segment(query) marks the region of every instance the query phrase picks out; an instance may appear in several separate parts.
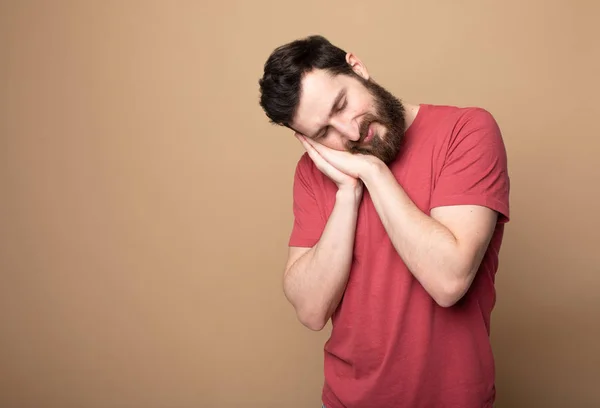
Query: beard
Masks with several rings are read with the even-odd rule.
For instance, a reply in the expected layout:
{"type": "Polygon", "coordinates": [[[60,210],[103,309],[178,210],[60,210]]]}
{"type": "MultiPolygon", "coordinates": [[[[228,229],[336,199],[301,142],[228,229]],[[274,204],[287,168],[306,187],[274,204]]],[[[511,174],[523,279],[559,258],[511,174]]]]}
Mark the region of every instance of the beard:
{"type": "Polygon", "coordinates": [[[395,160],[400,151],[405,132],[405,113],[404,108],[400,100],[374,81],[360,78],[361,81],[373,97],[375,106],[375,114],[369,113],[365,114],[359,129],[361,138],[357,141],[352,141],[347,144],[347,149],[350,153],[359,154],[367,154],[372,155],[378,158],[388,165],[395,160]],[[364,141],[368,134],[369,126],[374,123],[378,123],[386,129],[383,133],[379,134],[375,132],[369,142],[365,143],[364,141]]]}

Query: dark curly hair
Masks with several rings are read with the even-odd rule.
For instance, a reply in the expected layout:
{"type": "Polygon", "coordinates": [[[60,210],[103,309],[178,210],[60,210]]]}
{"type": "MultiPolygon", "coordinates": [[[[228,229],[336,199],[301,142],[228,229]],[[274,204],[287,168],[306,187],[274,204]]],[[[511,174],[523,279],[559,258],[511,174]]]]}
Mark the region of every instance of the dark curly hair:
{"type": "Polygon", "coordinates": [[[321,35],[312,35],[280,46],[273,51],[265,63],[263,77],[259,80],[260,92],[260,104],[271,123],[291,128],[291,123],[296,112],[301,94],[301,81],[304,75],[314,69],[323,69],[334,75],[344,74],[356,75],[346,60],[346,52],[333,44],[321,35]]]}

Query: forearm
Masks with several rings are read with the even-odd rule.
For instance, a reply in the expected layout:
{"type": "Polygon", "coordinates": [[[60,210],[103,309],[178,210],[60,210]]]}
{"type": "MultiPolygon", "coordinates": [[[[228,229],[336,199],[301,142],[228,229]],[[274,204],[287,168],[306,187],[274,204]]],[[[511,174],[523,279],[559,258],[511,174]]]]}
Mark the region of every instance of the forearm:
{"type": "Polygon", "coordinates": [[[306,326],[314,330],[320,330],[326,323],[337,307],[345,290],[346,285],[352,260],[357,216],[360,199],[356,197],[353,191],[341,191],[337,193],[335,204],[319,242],[287,269],[284,279],[284,291],[287,297],[294,307],[299,318],[306,326]]]}
{"type": "Polygon", "coordinates": [[[452,299],[456,297],[457,288],[465,285],[460,281],[465,267],[457,240],[448,228],[421,211],[413,202],[398,183],[389,169],[385,166],[374,164],[365,174],[363,181],[371,196],[376,209],[393,245],[410,271],[432,297],[441,305],[454,303],[452,299]]]}

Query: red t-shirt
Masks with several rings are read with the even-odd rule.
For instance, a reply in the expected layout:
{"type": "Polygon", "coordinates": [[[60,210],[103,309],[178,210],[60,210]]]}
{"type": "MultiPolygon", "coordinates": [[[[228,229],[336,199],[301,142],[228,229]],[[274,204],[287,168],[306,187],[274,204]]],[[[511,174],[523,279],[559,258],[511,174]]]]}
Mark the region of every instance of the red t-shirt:
{"type": "MultiPolygon", "coordinates": [[[[465,204],[485,206],[499,212],[499,220],[488,250],[469,291],[457,304],[448,308],[438,306],[407,268],[391,243],[366,188],[359,208],[353,260],[345,293],[332,318],[332,333],[324,348],[324,384],[322,398],[327,408],[431,408],[457,407],[472,408],[491,407],[495,397],[495,367],[490,341],[490,315],[495,303],[494,281],[505,223],[509,220],[509,182],[506,153],[500,130],[491,114],[480,108],[464,108],[423,104],[406,134],[403,149],[390,168],[401,186],[420,209],[428,215],[433,207],[465,204]]],[[[298,162],[294,182],[294,225],[288,245],[306,247],[317,244],[335,202],[336,186],[316,168],[305,153],[298,162]]]]}

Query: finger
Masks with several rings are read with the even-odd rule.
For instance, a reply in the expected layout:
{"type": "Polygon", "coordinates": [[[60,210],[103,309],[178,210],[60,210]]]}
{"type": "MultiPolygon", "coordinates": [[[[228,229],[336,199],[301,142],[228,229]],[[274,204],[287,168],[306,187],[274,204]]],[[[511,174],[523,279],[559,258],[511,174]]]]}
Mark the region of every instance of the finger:
{"type": "Polygon", "coordinates": [[[313,146],[312,144],[308,142],[306,138],[302,137],[300,139],[307,152],[319,170],[320,170],[329,176],[336,178],[344,175],[344,173],[342,172],[326,160],[323,157],[313,146]]]}
{"type": "Polygon", "coordinates": [[[314,149],[313,145],[310,143],[309,139],[304,136],[300,134],[296,133],[296,136],[299,141],[300,141],[304,148],[308,151],[308,149],[313,148],[314,151],[314,149]]]}
{"type": "Polygon", "coordinates": [[[342,169],[348,164],[345,164],[349,158],[345,155],[349,155],[349,153],[337,151],[327,147],[320,143],[300,135],[300,140],[305,148],[309,153],[309,155],[322,171],[326,168],[332,168],[337,172],[335,173],[348,174],[342,169]]]}
{"type": "Polygon", "coordinates": [[[303,139],[323,157],[327,159],[327,157],[332,157],[340,153],[333,149],[329,148],[322,144],[313,140],[312,140],[305,138],[303,139]]]}
{"type": "Polygon", "coordinates": [[[324,160],[328,162],[332,165],[337,168],[336,163],[340,163],[340,160],[344,160],[344,153],[329,148],[317,142],[311,141],[307,141],[308,146],[315,150],[324,160]]]}
{"type": "Polygon", "coordinates": [[[309,147],[311,148],[323,156],[324,155],[320,153],[326,153],[326,147],[319,143],[315,141],[300,135],[299,139],[307,148],[309,147]]]}
{"type": "Polygon", "coordinates": [[[305,142],[311,146],[316,149],[322,146],[324,147],[324,146],[317,142],[311,139],[304,137],[301,138],[305,141],[305,142]]]}
{"type": "Polygon", "coordinates": [[[297,134],[295,134],[295,136],[297,139],[305,149],[306,150],[307,150],[307,146],[305,142],[303,141],[302,137],[297,134]]]}
{"type": "Polygon", "coordinates": [[[320,158],[314,157],[319,155],[317,151],[308,143],[306,138],[301,135],[297,135],[297,138],[313,160],[317,160],[320,158]]]}
{"type": "Polygon", "coordinates": [[[315,163],[327,163],[324,159],[312,145],[307,142],[305,138],[300,138],[301,143],[315,163]]]}
{"type": "Polygon", "coordinates": [[[300,142],[307,151],[312,147],[302,135],[298,135],[297,137],[300,142]]]}
{"type": "Polygon", "coordinates": [[[305,148],[309,153],[311,152],[322,157],[312,141],[300,135],[299,139],[305,148]]]}

